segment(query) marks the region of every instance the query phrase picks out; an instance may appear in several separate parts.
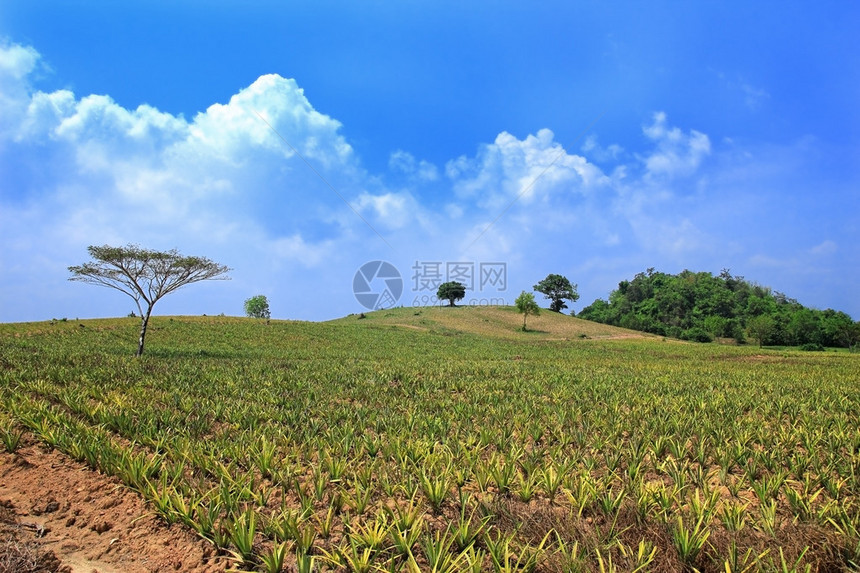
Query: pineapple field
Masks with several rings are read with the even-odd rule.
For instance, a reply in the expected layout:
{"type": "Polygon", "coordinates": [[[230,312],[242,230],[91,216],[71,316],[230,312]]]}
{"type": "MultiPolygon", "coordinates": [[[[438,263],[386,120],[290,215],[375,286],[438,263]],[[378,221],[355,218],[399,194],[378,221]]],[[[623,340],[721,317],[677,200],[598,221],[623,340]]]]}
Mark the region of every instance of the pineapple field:
{"type": "Polygon", "coordinates": [[[548,312],[529,319],[529,331],[521,330],[522,317],[509,307],[396,308],[319,323],[216,317],[153,317],[145,356],[134,358],[138,321],[132,318],[0,325],[0,471],[30,450],[60,454],[82,468],[109,476],[141,501],[141,511],[165,527],[187,531],[210,548],[216,566],[241,571],[567,572],[572,571],[848,571],[860,567],[860,356],[843,352],[772,351],[746,346],[689,344],[548,312]]]}

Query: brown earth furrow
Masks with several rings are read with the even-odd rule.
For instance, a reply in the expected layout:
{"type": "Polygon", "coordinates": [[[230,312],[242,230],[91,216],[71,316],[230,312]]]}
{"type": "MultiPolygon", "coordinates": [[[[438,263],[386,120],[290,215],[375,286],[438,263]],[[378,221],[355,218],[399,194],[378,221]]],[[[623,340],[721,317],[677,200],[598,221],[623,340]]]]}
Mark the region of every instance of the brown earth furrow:
{"type": "Polygon", "coordinates": [[[79,573],[163,573],[167,572],[218,573],[225,571],[227,560],[216,556],[213,546],[178,525],[167,526],[148,511],[142,499],[115,479],[91,470],[56,451],[48,451],[38,445],[27,445],[14,454],[0,453],[0,502],[14,517],[0,535],[38,546],[42,551],[54,553],[64,567],[58,569],[79,573]]]}

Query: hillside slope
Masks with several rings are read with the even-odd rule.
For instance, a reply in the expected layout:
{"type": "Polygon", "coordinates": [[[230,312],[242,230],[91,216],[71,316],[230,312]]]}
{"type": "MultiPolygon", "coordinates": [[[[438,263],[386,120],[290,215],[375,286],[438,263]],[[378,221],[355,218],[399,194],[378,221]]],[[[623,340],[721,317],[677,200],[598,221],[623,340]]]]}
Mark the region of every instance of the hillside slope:
{"type": "Polygon", "coordinates": [[[329,322],[335,324],[359,320],[366,320],[368,324],[379,326],[400,327],[424,331],[452,331],[513,340],[574,340],[640,338],[654,336],[640,332],[598,323],[544,310],[539,316],[529,316],[527,322],[528,331],[522,332],[523,316],[512,306],[481,306],[435,307],[404,307],[365,313],[365,318],[359,319],[360,315],[352,315],[329,322]]]}

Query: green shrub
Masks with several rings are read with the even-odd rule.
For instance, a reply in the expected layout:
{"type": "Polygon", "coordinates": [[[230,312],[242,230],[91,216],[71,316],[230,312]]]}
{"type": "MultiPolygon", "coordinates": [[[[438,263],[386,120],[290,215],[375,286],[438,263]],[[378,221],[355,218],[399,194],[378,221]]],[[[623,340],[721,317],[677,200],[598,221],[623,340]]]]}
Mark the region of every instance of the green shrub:
{"type": "Polygon", "coordinates": [[[700,327],[693,327],[683,332],[680,338],[684,340],[706,343],[713,342],[713,335],[700,327]]]}

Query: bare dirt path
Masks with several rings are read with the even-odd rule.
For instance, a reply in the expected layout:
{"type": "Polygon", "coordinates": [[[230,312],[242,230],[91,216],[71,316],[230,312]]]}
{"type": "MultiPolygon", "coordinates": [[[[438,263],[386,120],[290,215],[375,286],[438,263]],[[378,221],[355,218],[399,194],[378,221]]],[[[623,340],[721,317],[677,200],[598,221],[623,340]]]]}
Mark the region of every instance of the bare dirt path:
{"type": "Polygon", "coordinates": [[[55,451],[47,451],[41,445],[29,444],[12,454],[0,453],[0,507],[3,511],[0,533],[0,563],[5,549],[16,545],[55,554],[62,566],[37,569],[32,571],[69,571],[73,573],[158,573],[166,572],[219,573],[225,571],[228,562],[216,556],[213,546],[177,525],[169,527],[150,514],[139,496],[122,486],[118,480],[93,471],[55,451]]]}

